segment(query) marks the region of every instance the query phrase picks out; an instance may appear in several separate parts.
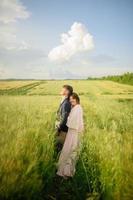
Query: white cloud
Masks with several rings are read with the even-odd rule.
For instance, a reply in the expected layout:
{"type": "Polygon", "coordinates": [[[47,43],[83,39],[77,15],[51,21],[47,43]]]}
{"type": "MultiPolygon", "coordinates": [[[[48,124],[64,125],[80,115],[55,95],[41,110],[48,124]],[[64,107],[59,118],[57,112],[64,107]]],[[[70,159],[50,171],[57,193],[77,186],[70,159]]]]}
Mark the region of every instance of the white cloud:
{"type": "Polygon", "coordinates": [[[15,26],[11,24],[5,25],[6,24],[1,24],[0,29],[0,48],[8,50],[14,50],[12,49],[16,50],[14,49],[18,50],[27,49],[29,48],[29,45],[23,40],[19,40],[17,37],[17,30],[15,26]]]}
{"type": "Polygon", "coordinates": [[[0,79],[2,79],[11,77],[11,75],[10,70],[4,68],[4,63],[3,66],[1,63],[0,65],[0,79]]]}
{"type": "Polygon", "coordinates": [[[18,19],[24,19],[28,18],[30,14],[22,4],[20,0],[1,0],[0,3],[0,22],[7,23],[15,22],[18,19]]]}
{"type": "Polygon", "coordinates": [[[3,76],[5,73],[4,69],[2,68],[0,68],[0,78],[3,77],[3,76]]]}
{"type": "Polygon", "coordinates": [[[17,19],[25,19],[29,17],[30,15],[30,14],[22,4],[21,1],[17,0],[1,0],[0,3],[0,48],[9,50],[16,49],[20,50],[29,48],[29,45],[23,40],[19,40],[17,37],[17,27],[15,22],[19,20],[17,19]]]}
{"type": "Polygon", "coordinates": [[[93,49],[94,47],[93,36],[89,33],[84,25],[80,23],[76,22],[74,22],[67,34],[65,33],[61,34],[61,45],[58,46],[54,48],[49,52],[48,56],[50,60],[55,61],[65,61],[70,59],[71,57],[79,52],[87,51],[93,49]]]}

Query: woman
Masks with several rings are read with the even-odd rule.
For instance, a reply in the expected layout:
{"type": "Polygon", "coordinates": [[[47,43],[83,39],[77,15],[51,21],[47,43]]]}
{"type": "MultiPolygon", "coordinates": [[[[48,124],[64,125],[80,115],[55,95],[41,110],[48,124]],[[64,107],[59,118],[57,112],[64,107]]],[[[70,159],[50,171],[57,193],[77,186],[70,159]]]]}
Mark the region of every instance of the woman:
{"type": "Polygon", "coordinates": [[[66,179],[66,178],[71,177],[75,174],[75,167],[78,156],[78,155],[80,148],[80,144],[81,136],[80,138],[81,133],[83,130],[83,113],[82,108],[80,104],[80,100],[79,96],[75,93],[74,93],[70,96],[70,100],[72,107],[72,108],[67,121],[68,130],[63,148],[61,152],[57,166],[58,166],[57,175],[58,175],[66,179]]]}

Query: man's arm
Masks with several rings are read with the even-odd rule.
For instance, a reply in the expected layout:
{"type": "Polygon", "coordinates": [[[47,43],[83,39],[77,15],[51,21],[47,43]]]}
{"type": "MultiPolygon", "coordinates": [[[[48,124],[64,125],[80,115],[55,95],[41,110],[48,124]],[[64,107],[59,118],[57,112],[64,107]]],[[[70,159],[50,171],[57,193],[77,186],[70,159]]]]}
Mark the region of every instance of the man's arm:
{"type": "Polygon", "coordinates": [[[58,131],[61,131],[66,125],[68,116],[71,110],[71,106],[69,102],[68,102],[64,104],[62,108],[62,112],[61,121],[58,128],[58,131]]]}

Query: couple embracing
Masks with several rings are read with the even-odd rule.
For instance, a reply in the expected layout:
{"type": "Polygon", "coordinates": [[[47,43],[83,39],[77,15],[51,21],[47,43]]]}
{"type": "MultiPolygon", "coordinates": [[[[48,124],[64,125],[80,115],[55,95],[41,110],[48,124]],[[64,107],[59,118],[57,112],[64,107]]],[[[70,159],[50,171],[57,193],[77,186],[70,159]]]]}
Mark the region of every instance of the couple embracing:
{"type": "Polygon", "coordinates": [[[59,159],[57,165],[57,175],[66,179],[73,176],[75,173],[75,168],[77,159],[79,154],[81,141],[81,138],[84,126],[83,123],[83,112],[82,108],[80,104],[80,99],[77,93],[73,92],[73,88],[69,85],[64,85],[61,92],[62,98],[59,108],[57,112],[57,119],[55,125],[57,134],[56,135],[56,150],[59,154],[59,159]]]}

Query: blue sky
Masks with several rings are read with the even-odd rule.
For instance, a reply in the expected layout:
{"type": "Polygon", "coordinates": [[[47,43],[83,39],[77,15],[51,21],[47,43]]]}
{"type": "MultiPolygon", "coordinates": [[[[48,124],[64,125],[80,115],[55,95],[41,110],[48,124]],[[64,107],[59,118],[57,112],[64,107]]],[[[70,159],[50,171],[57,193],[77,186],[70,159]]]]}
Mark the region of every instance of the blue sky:
{"type": "Polygon", "coordinates": [[[0,33],[0,78],[8,78],[12,77],[17,78],[27,78],[48,79],[55,78],[59,79],[68,78],[85,78],[89,76],[101,76],[111,74],[120,74],[129,71],[133,71],[133,1],[131,0],[48,0],[14,0],[6,0],[8,4],[4,5],[4,0],[1,0],[0,5],[0,26],[1,24],[0,33]],[[61,38],[64,42],[63,38],[65,38],[65,42],[61,43],[61,38]],[[65,36],[61,35],[65,32],[65,36]]]}

